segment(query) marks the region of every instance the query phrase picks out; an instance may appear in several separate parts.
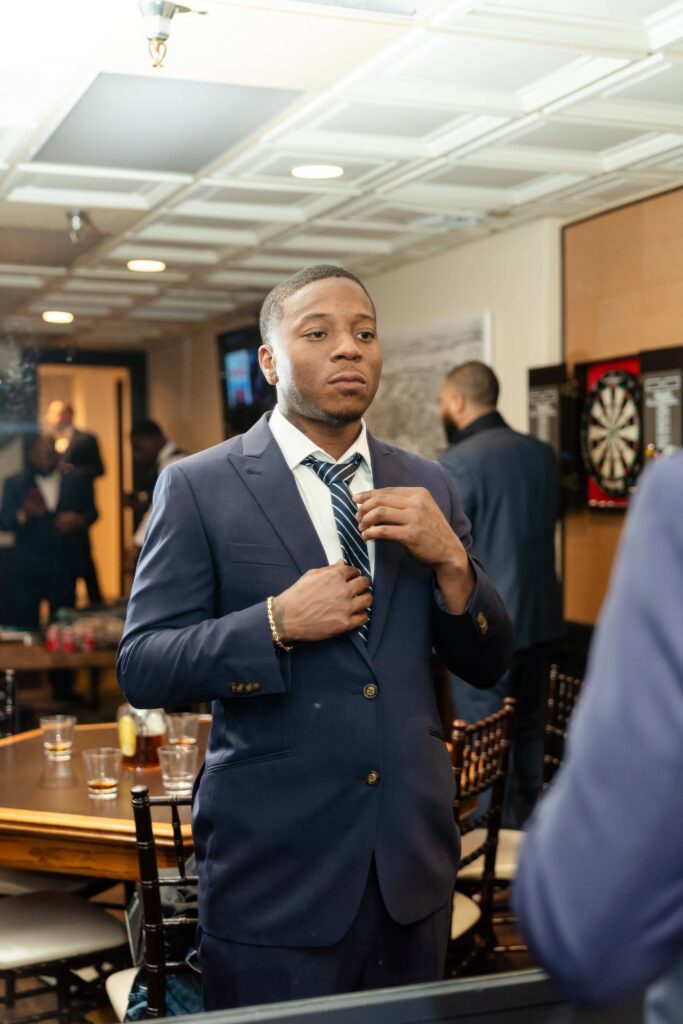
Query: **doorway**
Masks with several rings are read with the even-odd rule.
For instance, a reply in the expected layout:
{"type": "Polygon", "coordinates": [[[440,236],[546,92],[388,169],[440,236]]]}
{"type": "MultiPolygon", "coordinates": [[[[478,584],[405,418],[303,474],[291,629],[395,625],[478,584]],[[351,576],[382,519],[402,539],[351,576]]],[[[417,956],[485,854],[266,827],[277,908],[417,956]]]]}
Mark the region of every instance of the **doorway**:
{"type": "MultiPolygon", "coordinates": [[[[132,490],[132,455],[127,441],[132,421],[131,375],[128,367],[77,365],[40,363],[37,367],[39,421],[43,421],[47,407],[51,401],[59,399],[68,402],[74,409],[74,426],[96,434],[106,473],[94,481],[95,501],[99,516],[90,533],[92,553],[104,601],[119,599],[123,592],[122,557],[124,547],[129,543],[132,530],[129,513],[124,515],[123,493],[132,490]]],[[[85,603],[85,587],[78,593],[79,603],[85,603]]]]}

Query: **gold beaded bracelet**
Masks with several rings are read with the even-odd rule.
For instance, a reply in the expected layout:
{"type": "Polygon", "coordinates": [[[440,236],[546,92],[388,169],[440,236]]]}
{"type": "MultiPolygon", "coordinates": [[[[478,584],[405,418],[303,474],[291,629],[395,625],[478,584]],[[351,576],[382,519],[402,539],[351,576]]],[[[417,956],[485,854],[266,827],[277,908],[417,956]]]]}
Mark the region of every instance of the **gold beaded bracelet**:
{"type": "Polygon", "coordinates": [[[271,632],[272,640],[275,647],[287,653],[291,652],[293,648],[293,644],[287,645],[281,640],[275,622],[273,610],[273,596],[267,597],[267,610],[268,620],[271,632]]]}

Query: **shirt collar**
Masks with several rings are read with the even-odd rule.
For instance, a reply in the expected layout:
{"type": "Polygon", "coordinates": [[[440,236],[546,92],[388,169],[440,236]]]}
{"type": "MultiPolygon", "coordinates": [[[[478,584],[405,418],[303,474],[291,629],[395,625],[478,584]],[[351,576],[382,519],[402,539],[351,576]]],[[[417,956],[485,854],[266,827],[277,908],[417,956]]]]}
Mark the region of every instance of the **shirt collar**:
{"type": "MultiPolygon", "coordinates": [[[[306,458],[311,455],[321,461],[330,462],[335,461],[330,455],[316,446],[315,442],[296,427],[286,418],[276,405],[269,419],[269,427],[291,471],[306,458]]],[[[361,430],[357,438],[337,462],[347,462],[355,453],[360,453],[369,469],[371,462],[365,422],[361,420],[361,430]]]]}

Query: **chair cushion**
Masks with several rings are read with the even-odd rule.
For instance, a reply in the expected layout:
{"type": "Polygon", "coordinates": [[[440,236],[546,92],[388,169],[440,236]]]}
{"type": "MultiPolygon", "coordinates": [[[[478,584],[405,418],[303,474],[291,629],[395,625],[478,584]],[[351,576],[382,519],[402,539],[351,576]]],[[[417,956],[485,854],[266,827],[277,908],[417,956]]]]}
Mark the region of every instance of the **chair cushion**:
{"type": "Polygon", "coordinates": [[[128,1006],[129,996],[139,968],[135,967],[111,974],[106,980],[105,987],[110,1001],[118,1020],[122,1022],[125,1017],[128,1006]]]}
{"type": "Polygon", "coordinates": [[[0,896],[11,896],[46,891],[77,892],[88,884],[91,880],[79,876],[67,875],[45,872],[37,872],[20,869],[0,868],[0,896]]]}
{"type": "MultiPolygon", "coordinates": [[[[513,881],[516,875],[520,847],[524,834],[522,830],[501,829],[499,834],[495,874],[497,880],[504,881],[513,881]]],[[[483,842],[485,838],[485,829],[476,829],[462,836],[461,847],[461,857],[465,856],[483,842]]],[[[483,867],[483,856],[458,871],[457,877],[459,881],[469,880],[475,881],[481,878],[483,867]]]]}
{"type": "Polygon", "coordinates": [[[451,939],[454,940],[458,939],[475,926],[481,917],[481,912],[479,906],[471,899],[463,893],[457,892],[454,895],[453,906],[453,910],[451,922],[451,939]]]}
{"type": "Polygon", "coordinates": [[[35,964],[46,964],[56,960],[80,957],[100,952],[127,943],[124,925],[105,910],[69,893],[43,892],[8,897],[0,901],[0,970],[10,970],[35,964]]]}

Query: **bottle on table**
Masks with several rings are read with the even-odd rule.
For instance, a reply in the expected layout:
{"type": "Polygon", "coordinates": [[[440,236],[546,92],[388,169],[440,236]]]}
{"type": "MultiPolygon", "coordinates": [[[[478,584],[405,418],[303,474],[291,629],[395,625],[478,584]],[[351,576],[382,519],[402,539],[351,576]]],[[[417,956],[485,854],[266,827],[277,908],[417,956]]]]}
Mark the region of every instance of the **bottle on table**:
{"type": "Polygon", "coordinates": [[[11,669],[6,669],[0,684],[0,738],[14,735],[18,730],[18,711],[16,693],[16,680],[15,671],[11,669]]]}
{"type": "Polygon", "coordinates": [[[164,743],[167,731],[166,715],[163,708],[149,709],[138,709],[125,702],[117,710],[117,724],[119,744],[123,757],[123,765],[138,770],[159,766],[158,749],[164,743]]]}

